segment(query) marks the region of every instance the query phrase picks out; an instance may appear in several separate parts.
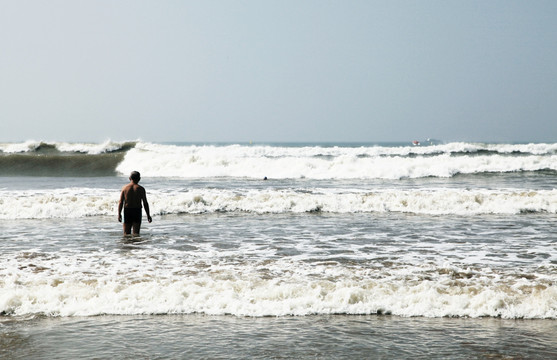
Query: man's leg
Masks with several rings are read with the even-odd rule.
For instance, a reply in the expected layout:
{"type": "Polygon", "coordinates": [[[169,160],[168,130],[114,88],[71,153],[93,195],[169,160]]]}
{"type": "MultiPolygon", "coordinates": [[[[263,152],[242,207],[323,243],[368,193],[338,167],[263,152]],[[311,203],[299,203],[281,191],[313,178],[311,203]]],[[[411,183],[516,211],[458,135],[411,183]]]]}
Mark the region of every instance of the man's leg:
{"type": "Polygon", "coordinates": [[[141,222],[134,222],[133,225],[133,234],[135,235],[139,235],[140,232],[141,222]]]}
{"type": "Polygon", "coordinates": [[[130,223],[123,223],[123,230],[125,235],[127,235],[131,234],[132,224],[130,223]]]}

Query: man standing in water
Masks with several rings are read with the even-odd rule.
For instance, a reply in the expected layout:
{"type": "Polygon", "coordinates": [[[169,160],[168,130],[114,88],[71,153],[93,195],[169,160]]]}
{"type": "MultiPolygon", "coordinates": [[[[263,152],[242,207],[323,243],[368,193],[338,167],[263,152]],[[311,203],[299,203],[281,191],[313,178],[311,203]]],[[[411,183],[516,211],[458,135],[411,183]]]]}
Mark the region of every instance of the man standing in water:
{"type": "Polygon", "coordinates": [[[131,234],[132,227],[134,235],[139,235],[140,231],[142,216],[142,202],[147,216],[148,222],[151,223],[152,219],[150,215],[150,211],[146,196],[146,192],[144,188],[137,183],[140,181],[140,173],[136,171],[132,171],[129,179],[130,183],[123,187],[120,197],[118,208],[118,221],[122,223],[122,217],[121,213],[124,208],[124,220],[123,227],[125,235],[131,234]]]}

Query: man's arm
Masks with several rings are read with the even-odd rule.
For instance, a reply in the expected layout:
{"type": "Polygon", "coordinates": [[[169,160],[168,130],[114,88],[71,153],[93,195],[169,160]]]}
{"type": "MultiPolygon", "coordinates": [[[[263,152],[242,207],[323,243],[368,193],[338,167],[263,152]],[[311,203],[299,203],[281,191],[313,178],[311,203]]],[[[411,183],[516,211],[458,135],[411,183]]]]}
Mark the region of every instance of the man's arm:
{"type": "Polygon", "coordinates": [[[120,199],[118,207],[118,221],[121,222],[122,222],[122,217],[121,213],[124,205],[124,191],[122,191],[120,197],[120,199]]]}
{"type": "Polygon", "coordinates": [[[146,192],[143,188],[142,194],[142,198],[143,204],[147,217],[149,223],[153,222],[152,221],[152,219],[150,215],[150,210],[146,195],[146,192]]]}

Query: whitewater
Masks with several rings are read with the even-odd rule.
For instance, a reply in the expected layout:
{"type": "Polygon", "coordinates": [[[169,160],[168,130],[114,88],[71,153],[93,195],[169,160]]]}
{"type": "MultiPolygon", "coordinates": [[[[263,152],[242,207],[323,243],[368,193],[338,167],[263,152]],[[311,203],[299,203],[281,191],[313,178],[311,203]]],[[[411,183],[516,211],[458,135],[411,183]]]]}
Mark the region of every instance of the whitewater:
{"type": "Polygon", "coordinates": [[[109,141],[102,144],[81,144],[53,143],[29,141],[17,144],[0,144],[0,169],[6,174],[12,170],[14,175],[27,164],[39,175],[48,170],[64,169],[63,163],[71,168],[72,173],[62,172],[58,175],[67,176],[104,175],[108,173],[124,175],[140,166],[145,177],[207,178],[224,177],[260,179],[265,177],[276,179],[387,179],[392,180],[408,178],[440,177],[445,178],[463,174],[479,174],[546,171],[553,173],[557,171],[557,144],[524,144],[510,145],[454,143],[431,146],[338,146],[329,144],[307,146],[255,145],[174,145],[146,143],[138,141],[117,142],[109,141]],[[91,163],[95,163],[96,167],[91,167],[91,163]]]}
{"type": "MultiPolygon", "coordinates": [[[[0,144],[0,356],[30,355],[17,339],[28,336],[35,340],[30,349],[49,348],[51,358],[108,357],[108,351],[118,357],[181,358],[179,340],[192,336],[191,348],[200,341],[206,344],[192,353],[201,358],[226,358],[228,346],[259,338],[261,349],[272,349],[275,337],[304,338],[308,345],[276,350],[297,358],[353,358],[378,353],[406,359],[416,354],[429,359],[440,353],[442,358],[477,358],[488,348],[498,356],[545,358],[557,347],[554,335],[557,310],[557,144],[508,144],[452,143],[424,146],[399,143],[367,144],[222,144],[154,143],[138,140],[100,143],[73,143],[38,141],[0,144]],[[119,194],[132,170],[140,170],[154,220],[151,224],[144,221],[140,238],[125,238],[116,217],[119,194]],[[121,332],[124,342],[142,342],[141,334],[149,334],[154,343],[147,354],[118,347],[112,340],[121,332]],[[74,353],[61,353],[45,345],[64,334],[81,345],[74,353]],[[330,348],[339,338],[346,347],[330,348]],[[429,347],[423,347],[423,334],[428,334],[429,347]],[[530,341],[522,347],[512,346],[526,338],[530,341]],[[467,328],[466,344],[458,339],[467,328]],[[159,353],[158,343],[170,345],[159,353]],[[98,339],[113,346],[101,348],[98,339]],[[408,338],[399,345],[393,338],[408,338]]],[[[269,357],[238,345],[233,357],[269,357]]]]}

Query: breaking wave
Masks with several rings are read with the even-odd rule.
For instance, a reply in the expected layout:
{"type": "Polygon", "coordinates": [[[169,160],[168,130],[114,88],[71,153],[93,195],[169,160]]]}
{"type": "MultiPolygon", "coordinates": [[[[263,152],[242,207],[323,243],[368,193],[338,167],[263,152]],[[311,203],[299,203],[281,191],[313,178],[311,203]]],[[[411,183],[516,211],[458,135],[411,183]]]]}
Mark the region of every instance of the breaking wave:
{"type": "Polygon", "coordinates": [[[152,177],[207,178],[222,177],[292,179],[304,178],[311,179],[393,179],[435,177],[452,177],[459,174],[472,174],[545,171],[557,171],[556,144],[506,145],[479,145],[459,143],[418,148],[414,147],[383,147],[379,146],[357,147],[332,147],[310,146],[292,147],[270,146],[243,146],[239,145],[219,146],[177,146],[143,143],[139,143],[129,151],[116,169],[120,174],[126,174],[135,169],[141,169],[142,175],[152,177]]]}
{"type": "Polygon", "coordinates": [[[117,152],[124,152],[132,148],[136,145],[137,141],[115,142],[109,140],[103,143],[74,143],[56,142],[34,141],[32,140],[21,143],[6,143],[0,144],[0,154],[13,154],[17,153],[22,154],[42,154],[63,153],[69,156],[71,153],[78,154],[83,154],[94,155],[117,152]]]}
{"type": "MultiPolygon", "coordinates": [[[[396,189],[377,191],[331,191],[326,189],[302,190],[258,189],[199,189],[173,193],[167,193],[159,191],[150,191],[148,196],[152,215],[216,213],[246,213],[269,214],[292,213],[396,213],[440,215],[523,214],[540,213],[557,213],[557,190],[469,190],[447,189],[400,190],[396,189]]],[[[112,190],[78,188],[43,191],[0,191],[0,219],[76,218],[78,217],[115,215],[119,193],[112,190]]]]}
{"type": "Polygon", "coordinates": [[[1,260],[6,268],[0,270],[0,314],[15,316],[45,315],[50,316],[73,316],[159,314],[189,314],[196,313],[213,315],[270,316],[329,314],[390,314],[404,316],[443,317],[448,316],[471,317],[534,318],[557,319],[557,289],[550,269],[541,267],[531,274],[508,270],[503,272],[479,268],[429,264],[418,265],[379,263],[375,260],[365,261],[356,266],[335,261],[306,262],[283,259],[252,261],[229,261],[210,250],[202,258],[180,251],[148,250],[134,252],[134,256],[125,256],[105,251],[98,253],[64,253],[62,257],[54,253],[24,252],[1,260]]]}
{"type": "Polygon", "coordinates": [[[127,151],[135,146],[137,142],[124,142],[120,143],[108,141],[102,144],[68,143],[54,143],[29,141],[24,143],[12,144],[0,144],[0,176],[70,176],[74,177],[93,176],[113,176],[117,174],[115,169],[124,158],[127,151]]]}
{"type": "Polygon", "coordinates": [[[300,145],[296,146],[272,145],[200,145],[182,144],[174,145],[147,143],[138,141],[116,142],[109,141],[99,144],[42,142],[29,141],[22,143],[0,144],[0,176],[103,176],[126,175],[133,170],[139,170],[144,177],[200,178],[229,177],[237,178],[312,179],[394,179],[436,177],[446,178],[461,174],[472,174],[549,171],[557,173],[557,144],[487,144],[457,143],[429,146],[350,146],[300,145]]]}

